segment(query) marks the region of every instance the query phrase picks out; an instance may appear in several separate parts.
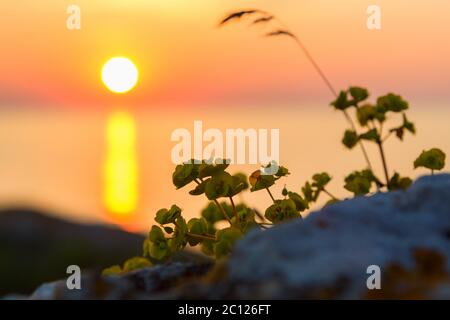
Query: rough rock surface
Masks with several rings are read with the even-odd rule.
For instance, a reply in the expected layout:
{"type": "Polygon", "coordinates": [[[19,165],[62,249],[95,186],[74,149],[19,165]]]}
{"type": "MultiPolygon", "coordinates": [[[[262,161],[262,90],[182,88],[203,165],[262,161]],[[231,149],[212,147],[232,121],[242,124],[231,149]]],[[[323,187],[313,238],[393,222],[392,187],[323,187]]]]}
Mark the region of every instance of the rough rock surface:
{"type": "MultiPolygon", "coordinates": [[[[280,225],[266,231],[254,231],[238,243],[233,254],[227,262],[217,264],[210,273],[204,276],[210,266],[200,266],[193,264],[170,264],[134,272],[122,277],[92,280],[85,279],[87,288],[94,288],[92,284],[107,283],[110,287],[100,295],[98,289],[89,289],[78,296],[62,295],[63,298],[230,298],[262,298],[266,299],[327,298],[347,299],[370,298],[450,298],[450,174],[422,177],[408,190],[352,199],[330,206],[311,214],[307,218],[280,225]],[[381,290],[368,290],[366,283],[368,276],[367,267],[371,265],[377,265],[382,269],[381,290]]],[[[55,298],[55,291],[43,286],[33,294],[32,298],[55,298]]]]}
{"type": "Polygon", "coordinates": [[[211,265],[206,263],[201,264],[197,263],[176,262],[164,265],[160,265],[131,272],[123,276],[114,276],[102,277],[97,274],[90,274],[82,277],[81,286],[81,290],[71,290],[67,289],[66,279],[41,285],[30,297],[31,300],[72,299],[168,299],[173,298],[173,294],[169,293],[182,282],[187,283],[190,278],[197,278],[203,275],[210,269],[211,265]]]}
{"type": "MultiPolygon", "coordinates": [[[[336,204],[311,214],[307,218],[282,225],[262,233],[254,232],[241,241],[237,246],[229,262],[229,282],[239,284],[232,293],[237,296],[286,297],[320,297],[327,294],[341,298],[356,298],[366,296],[367,267],[371,265],[379,265],[382,271],[391,270],[397,266],[402,266],[407,270],[423,271],[425,277],[430,274],[447,272],[446,282],[442,281],[444,287],[450,288],[448,273],[450,269],[450,175],[438,175],[420,178],[409,190],[358,198],[336,204]]],[[[448,290],[441,291],[446,297],[440,296],[441,288],[437,284],[435,293],[430,290],[429,295],[444,298],[450,298],[448,290]]],[[[392,286],[396,283],[384,283],[392,286]]]]}

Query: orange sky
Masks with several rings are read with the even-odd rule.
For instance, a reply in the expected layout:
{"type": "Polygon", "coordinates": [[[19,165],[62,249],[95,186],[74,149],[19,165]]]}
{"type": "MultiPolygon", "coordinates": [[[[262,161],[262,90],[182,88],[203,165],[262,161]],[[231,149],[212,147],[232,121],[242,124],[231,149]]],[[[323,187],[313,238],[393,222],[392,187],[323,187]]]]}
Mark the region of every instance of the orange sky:
{"type": "MultiPolygon", "coordinates": [[[[139,173],[139,207],[131,223],[146,231],[155,211],[175,203],[180,204],[188,215],[193,216],[204,206],[204,199],[187,197],[184,191],[176,191],[170,180],[174,165],[169,158],[173,145],[169,134],[176,128],[191,128],[194,120],[202,119],[210,128],[279,128],[281,133],[281,162],[294,172],[287,182],[295,189],[318,170],[330,172],[335,178],[331,191],[342,197],[342,182],[349,168],[360,168],[365,164],[360,154],[348,151],[338,142],[346,124],[340,114],[326,107],[333,98],[301,51],[288,38],[268,39],[261,36],[265,30],[255,26],[233,25],[220,29],[216,24],[226,13],[236,9],[257,7],[275,13],[300,36],[337,89],[346,88],[349,84],[369,87],[373,97],[392,91],[403,95],[411,104],[411,119],[417,122],[419,135],[406,141],[401,148],[391,140],[386,147],[391,168],[413,177],[424,173],[411,167],[412,160],[424,149],[437,146],[449,153],[450,59],[450,0],[376,0],[382,10],[382,31],[369,31],[366,27],[366,8],[374,1],[358,0],[134,0],[19,0],[0,2],[0,142],[2,153],[0,164],[0,202],[39,205],[60,212],[73,212],[74,217],[99,221],[109,219],[102,202],[104,161],[106,152],[105,129],[110,111],[128,111],[135,117],[137,134],[136,156],[139,173]],[[112,94],[103,87],[100,74],[103,63],[118,54],[133,59],[140,71],[140,82],[134,90],[124,95],[112,94]],[[66,7],[73,2],[82,9],[81,31],[66,30],[66,7]],[[255,107],[268,111],[255,113],[255,107]],[[39,107],[52,107],[61,112],[39,107]],[[229,112],[234,106],[239,112],[229,112]]],[[[267,195],[250,193],[245,196],[262,209],[271,202],[267,195]]],[[[232,169],[252,173],[252,165],[232,169]]],[[[368,151],[375,158],[379,157],[375,148],[368,151]]]]}
{"type": "Polygon", "coordinates": [[[271,101],[298,101],[302,99],[330,101],[329,93],[297,47],[287,39],[263,39],[261,28],[236,25],[221,29],[216,28],[218,20],[226,13],[234,9],[257,7],[274,12],[300,35],[336,87],[341,88],[351,84],[367,85],[375,94],[393,90],[408,96],[410,100],[450,101],[450,63],[450,23],[450,2],[440,0],[418,1],[396,0],[376,0],[382,9],[382,31],[369,31],[366,27],[366,7],[374,1],[357,0],[251,1],[219,0],[81,0],[73,1],[51,0],[1,1],[0,38],[0,106],[108,106],[112,104],[141,105],[219,103],[271,101]],[[116,55],[127,55],[135,61],[141,71],[141,82],[131,94],[118,97],[106,91],[100,82],[100,68],[107,59],[116,55]],[[65,27],[66,7],[72,3],[78,4],[82,11],[82,30],[69,32],[65,27]]]}

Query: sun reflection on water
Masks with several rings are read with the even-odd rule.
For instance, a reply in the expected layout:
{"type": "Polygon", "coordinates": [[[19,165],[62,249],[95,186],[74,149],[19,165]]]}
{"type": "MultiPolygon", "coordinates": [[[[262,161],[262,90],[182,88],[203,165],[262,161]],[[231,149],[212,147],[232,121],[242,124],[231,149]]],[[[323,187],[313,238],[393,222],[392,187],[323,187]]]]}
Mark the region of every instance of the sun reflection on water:
{"type": "Polygon", "coordinates": [[[104,189],[104,204],[108,212],[118,217],[125,217],[130,215],[136,210],[138,203],[138,172],[136,152],[136,127],[134,119],[129,113],[123,112],[115,112],[108,117],[106,132],[107,153],[104,170],[105,172],[104,189]]]}

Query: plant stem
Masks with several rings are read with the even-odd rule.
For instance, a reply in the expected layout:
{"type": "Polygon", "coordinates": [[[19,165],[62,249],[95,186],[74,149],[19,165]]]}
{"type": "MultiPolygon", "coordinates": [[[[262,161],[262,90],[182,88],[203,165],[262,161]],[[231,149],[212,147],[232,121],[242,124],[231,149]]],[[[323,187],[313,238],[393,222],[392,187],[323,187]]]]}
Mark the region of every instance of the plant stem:
{"type": "Polygon", "coordinates": [[[268,187],[266,189],[270,196],[273,202],[275,203],[276,201],[273,196],[271,192],[268,187]]]}
{"type": "Polygon", "coordinates": [[[266,221],[265,217],[261,214],[258,210],[252,209],[255,214],[262,222],[266,221]]]}
{"type": "MultiPolygon", "coordinates": [[[[293,39],[298,46],[305,55],[325,84],[334,97],[338,97],[338,94],[331,83],[331,82],[326,76],[305,45],[300,41],[299,37],[286,26],[281,19],[270,13],[262,10],[258,10],[258,12],[267,15],[269,15],[275,20],[288,32],[291,39],[293,39]]],[[[372,171],[373,171],[371,163],[363,143],[362,141],[358,141],[368,167],[372,171]]],[[[344,114],[352,129],[356,132],[356,128],[351,118],[347,112],[343,110],[344,114]]]]}
{"type": "Polygon", "coordinates": [[[320,76],[332,94],[336,97],[338,96],[337,92],[334,88],[329,80],[321,69],[318,64],[312,56],[309,51],[296,35],[294,35],[294,37],[295,41],[304,53],[308,59],[320,76]]]}
{"type": "MultiPolygon", "coordinates": [[[[231,225],[232,225],[232,221],[231,220],[224,209],[217,200],[216,198],[215,200],[212,201],[216,204],[216,205],[227,220],[230,224],[231,225]]],[[[200,180],[201,182],[198,181],[198,179],[193,180],[198,184],[199,184],[204,181],[201,178],[200,180]]]]}
{"type": "MultiPolygon", "coordinates": [[[[371,170],[373,173],[373,169],[368,155],[364,145],[362,141],[360,140],[358,140],[358,144],[360,147],[364,157],[369,170],[371,170]]],[[[346,110],[343,110],[344,115],[351,127],[353,131],[357,134],[358,134],[358,132],[354,123],[352,119],[346,110]]]]}
{"type": "Polygon", "coordinates": [[[218,201],[219,200],[213,200],[216,205],[219,209],[230,224],[231,226],[232,224],[231,218],[227,215],[227,214],[225,210],[218,201]]]}
{"type": "Polygon", "coordinates": [[[431,175],[434,175],[434,169],[431,169],[431,175]]]}
{"type": "MultiPolygon", "coordinates": [[[[338,96],[337,92],[332,85],[329,79],[327,78],[322,70],[309,52],[309,51],[296,35],[293,36],[295,41],[304,53],[308,59],[320,76],[328,88],[335,98],[339,97],[338,96]]],[[[366,150],[362,141],[357,141],[360,147],[368,167],[372,171],[373,171],[371,163],[366,150]]],[[[354,132],[358,133],[356,127],[352,119],[346,110],[342,110],[346,119],[354,132]]]]}
{"type": "Polygon", "coordinates": [[[186,232],[186,235],[193,238],[197,238],[199,239],[215,241],[217,239],[214,236],[210,235],[205,235],[193,234],[188,232],[187,234],[186,232]]]}
{"type": "Polygon", "coordinates": [[[391,136],[393,132],[391,130],[389,133],[385,135],[385,136],[382,140],[382,142],[384,142],[391,136]]]}
{"type": "Polygon", "coordinates": [[[377,144],[379,148],[380,153],[384,171],[386,182],[386,186],[389,190],[389,176],[386,159],[384,150],[382,141],[377,141],[377,144]]]}
{"type": "Polygon", "coordinates": [[[232,197],[230,196],[229,198],[232,205],[233,212],[235,217],[236,217],[236,222],[237,226],[241,227],[240,226],[240,217],[238,215],[235,204],[232,197]]]}
{"type": "Polygon", "coordinates": [[[327,190],[324,188],[321,190],[334,200],[336,201],[340,201],[339,199],[332,194],[327,190]]]}

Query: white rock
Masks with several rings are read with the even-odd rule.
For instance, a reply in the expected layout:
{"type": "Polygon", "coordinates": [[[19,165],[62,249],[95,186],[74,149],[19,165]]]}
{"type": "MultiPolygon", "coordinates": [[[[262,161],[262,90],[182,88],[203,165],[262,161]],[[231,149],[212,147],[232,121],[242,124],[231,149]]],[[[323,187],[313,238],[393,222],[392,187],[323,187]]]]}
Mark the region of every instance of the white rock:
{"type": "MultiPolygon", "coordinates": [[[[450,270],[450,174],[421,177],[406,191],[376,194],[370,197],[361,197],[336,204],[311,214],[307,218],[280,225],[263,232],[255,231],[238,243],[229,263],[229,280],[233,283],[258,283],[275,281],[281,284],[280,289],[292,288],[300,290],[311,287],[327,287],[343,278],[350,280],[350,285],[341,298],[358,298],[366,291],[367,269],[368,265],[377,265],[382,268],[391,263],[397,262],[408,268],[413,266],[411,253],[413,248],[424,248],[435,249],[447,258],[447,270],[450,270]]],[[[275,297],[283,292],[273,292],[275,297]]]]}

